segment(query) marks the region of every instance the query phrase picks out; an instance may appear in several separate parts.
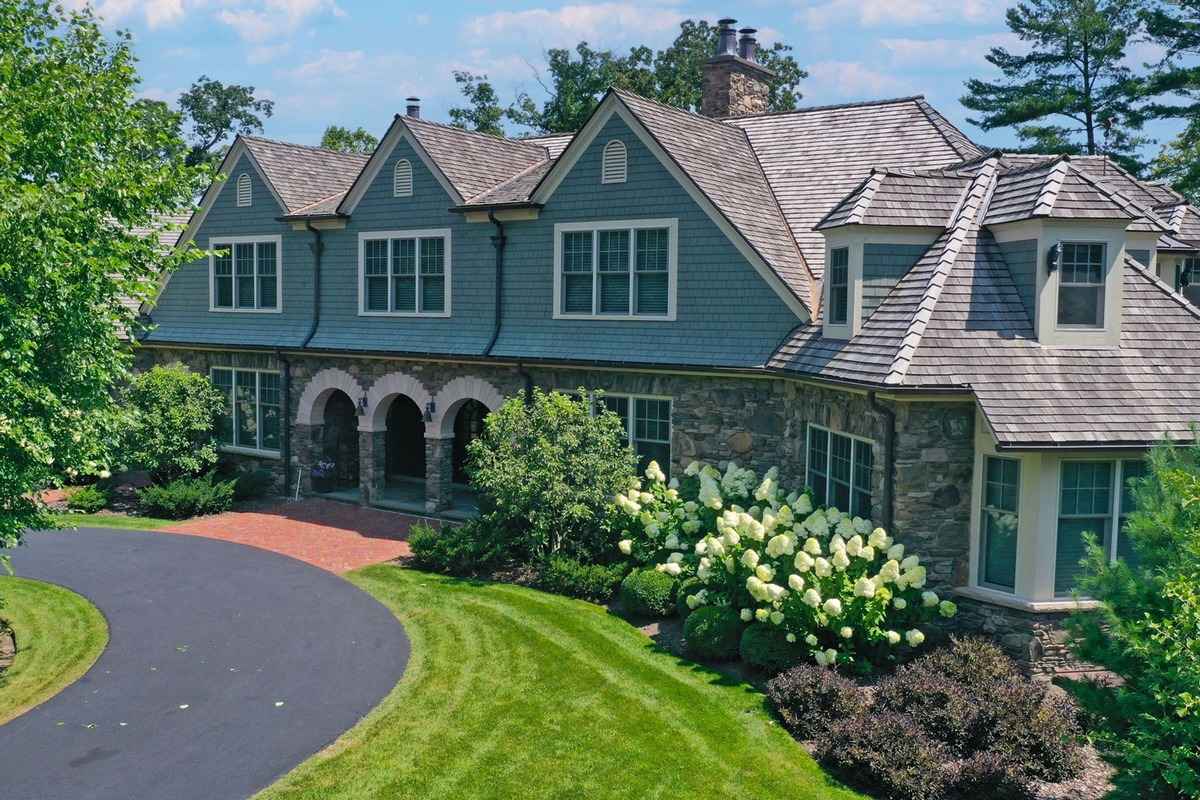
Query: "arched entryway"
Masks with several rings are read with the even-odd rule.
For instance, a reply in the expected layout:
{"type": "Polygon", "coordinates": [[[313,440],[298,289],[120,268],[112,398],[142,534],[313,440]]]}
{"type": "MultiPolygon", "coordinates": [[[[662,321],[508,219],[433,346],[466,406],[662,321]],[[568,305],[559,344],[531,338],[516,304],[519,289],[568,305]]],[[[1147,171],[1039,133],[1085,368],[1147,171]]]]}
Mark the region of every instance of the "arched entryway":
{"type": "Polygon", "coordinates": [[[397,395],[392,401],[386,416],[385,457],[386,478],[389,484],[413,479],[423,481],[426,476],[425,445],[425,423],[422,411],[413,399],[405,395],[397,395]]]}
{"type": "Polygon", "coordinates": [[[466,468],[468,444],[483,433],[485,419],[490,410],[479,400],[468,399],[459,406],[454,420],[454,433],[452,455],[452,483],[463,485],[469,484],[469,476],[466,468]]]}
{"type": "Polygon", "coordinates": [[[359,441],[357,413],[354,403],[346,393],[340,390],[333,390],[325,401],[321,431],[321,461],[332,461],[334,465],[333,478],[334,488],[357,488],[359,484],[359,441]]]}

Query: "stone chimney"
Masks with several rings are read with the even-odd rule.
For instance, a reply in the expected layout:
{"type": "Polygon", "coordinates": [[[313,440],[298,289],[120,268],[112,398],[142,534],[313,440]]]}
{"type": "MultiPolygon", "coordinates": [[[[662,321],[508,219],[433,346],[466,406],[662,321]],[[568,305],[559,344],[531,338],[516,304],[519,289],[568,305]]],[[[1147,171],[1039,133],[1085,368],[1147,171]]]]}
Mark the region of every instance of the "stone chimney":
{"type": "Polygon", "coordinates": [[[703,70],[701,113],[712,118],[765,112],[768,108],[769,81],[776,75],[757,62],[756,30],[751,28],[735,29],[736,19],[723,19],[718,21],[718,41],[716,54],[705,63],[703,70]]]}
{"type": "Polygon", "coordinates": [[[414,97],[408,97],[406,100],[406,115],[413,118],[420,118],[420,98],[414,97]]]}

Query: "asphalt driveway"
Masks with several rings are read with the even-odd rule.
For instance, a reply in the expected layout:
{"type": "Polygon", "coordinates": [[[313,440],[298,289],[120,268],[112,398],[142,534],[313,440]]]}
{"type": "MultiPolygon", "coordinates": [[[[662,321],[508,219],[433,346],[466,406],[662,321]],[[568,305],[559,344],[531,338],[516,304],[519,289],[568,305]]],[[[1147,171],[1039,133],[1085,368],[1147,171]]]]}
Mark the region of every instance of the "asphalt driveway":
{"type": "Polygon", "coordinates": [[[382,605],[350,583],[324,570],[266,551],[222,541],[149,532],[87,530],[30,534],[27,546],[11,551],[14,570],[19,576],[59,583],[89,598],[106,615],[110,628],[110,645],[86,676],[40,707],[0,727],[0,795],[9,800],[237,800],[248,797],[332,741],[369,711],[399,680],[409,655],[409,644],[399,623],[382,605]]]}

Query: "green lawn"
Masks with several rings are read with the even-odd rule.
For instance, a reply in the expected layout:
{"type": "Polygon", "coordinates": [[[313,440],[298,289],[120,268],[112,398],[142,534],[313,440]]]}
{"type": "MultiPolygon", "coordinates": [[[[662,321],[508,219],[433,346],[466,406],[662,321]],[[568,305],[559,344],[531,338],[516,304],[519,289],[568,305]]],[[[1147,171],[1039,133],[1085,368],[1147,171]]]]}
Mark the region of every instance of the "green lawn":
{"type": "Polygon", "coordinates": [[[175,524],[179,524],[180,520],[170,520],[120,514],[91,514],[61,513],[54,516],[59,525],[66,528],[79,527],[98,527],[139,530],[152,530],[175,524]]]}
{"type": "Polygon", "coordinates": [[[1,617],[8,621],[15,634],[17,650],[13,664],[0,674],[0,725],[47,700],[82,676],[97,660],[108,642],[108,626],[101,612],[82,596],[59,586],[20,578],[0,577],[1,617]]]}
{"type": "Polygon", "coordinates": [[[764,710],[763,696],[751,687],[660,651],[642,633],[596,606],[509,585],[469,583],[383,564],[351,573],[348,578],[389,607],[403,623],[412,641],[412,656],[403,679],[375,710],[343,737],[259,795],[258,800],[286,798],[574,798],[757,798],[861,798],[830,780],[764,710]]]}

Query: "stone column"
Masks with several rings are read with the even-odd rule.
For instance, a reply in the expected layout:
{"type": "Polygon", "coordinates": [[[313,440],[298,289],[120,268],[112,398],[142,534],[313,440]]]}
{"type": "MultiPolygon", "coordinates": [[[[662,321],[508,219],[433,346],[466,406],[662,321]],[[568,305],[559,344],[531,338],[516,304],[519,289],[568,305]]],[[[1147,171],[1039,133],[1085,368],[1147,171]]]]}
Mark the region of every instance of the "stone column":
{"type": "Polygon", "coordinates": [[[370,431],[360,429],[359,440],[360,505],[370,505],[382,498],[386,475],[386,431],[370,431]]]}
{"type": "MultiPolygon", "coordinates": [[[[319,425],[306,425],[297,423],[292,426],[292,456],[299,471],[301,492],[305,494],[311,494],[311,469],[321,457],[321,447],[323,428],[319,425]]],[[[293,476],[292,482],[285,489],[285,493],[290,497],[295,493],[295,480],[293,476]]]]}
{"type": "Polygon", "coordinates": [[[452,504],[453,450],[453,437],[443,437],[427,433],[425,440],[426,466],[426,512],[437,513],[448,509],[452,504]]]}

